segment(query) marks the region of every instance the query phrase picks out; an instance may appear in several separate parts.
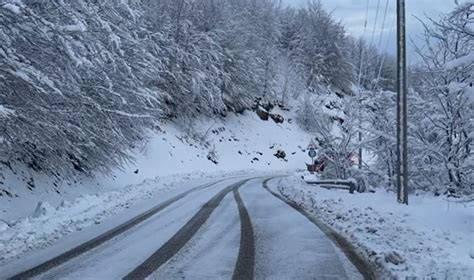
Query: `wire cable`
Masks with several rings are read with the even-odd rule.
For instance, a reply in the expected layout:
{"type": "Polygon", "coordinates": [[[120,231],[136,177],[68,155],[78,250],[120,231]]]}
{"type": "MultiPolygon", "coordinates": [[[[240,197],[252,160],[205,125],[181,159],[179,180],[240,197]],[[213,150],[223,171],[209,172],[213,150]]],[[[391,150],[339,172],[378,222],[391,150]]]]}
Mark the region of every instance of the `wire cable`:
{"type": "MultiPolygon", "coordinates": [[[[377,5],[375,19],[373,27],[372,34],[370,42],[368,46],[369,49],[372,48],[375,35],[376,28],[378,20],[380,7],[380,0],[377,0],[377,5]]],[[[368,77],[369,71],[369,58],[367,55],[367,64],[365,70],[365,76],[368,77]]],[[[377,67],[378,61],[376,61],[376,63],[375,67],[377,67]]]]}
{"type": "MultiPolygon", "coordinates": [[[[360,88],[362,76],[362,72],[364,57],[364,48],[362,44],[361,46],[360,63],[359,68],[358,87],[360,88]]],[[[364,34],[362,38],[365,38],[367,31],[368,19],[368,15],[370,0],[367,0],[366,9],[365,19],[364,26],[364,34]]]]}
{"type": "Polygon", "coordinates": [[[385,50],[382,56],[382,59],[379,68],[377,78],[377,83],[381,77],[382,71],[385,61],[388,51],[388,49],[391,38],[394,28],[396,21],[396,17],[394,17],[391,24],[388,36],[386,42],[385,46],[385,50]]]}

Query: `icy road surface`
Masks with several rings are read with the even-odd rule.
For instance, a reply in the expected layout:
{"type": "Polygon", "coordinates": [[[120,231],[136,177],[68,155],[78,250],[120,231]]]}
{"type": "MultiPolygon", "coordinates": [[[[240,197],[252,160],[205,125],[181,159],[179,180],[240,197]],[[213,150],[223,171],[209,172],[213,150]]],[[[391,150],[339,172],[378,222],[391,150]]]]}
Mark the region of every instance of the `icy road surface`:
{"type": "Polygon", "coordinates": [[[0,278],[11,277],[15,279],[33,278],[38,279],[237,279],[364,279],[346,257],[325,235],[321,230],[300,213],[271,193],[277,190],[263,188],[265,178],[233,178],[198,186],[163,203],[147,214],[124,224],[99,236],[90,242],[56,256],[46,255],[39,261],[24,260],[23,265],[18,261],[14,267],[5,267],[6,275],[0,274],[0,278]]]}

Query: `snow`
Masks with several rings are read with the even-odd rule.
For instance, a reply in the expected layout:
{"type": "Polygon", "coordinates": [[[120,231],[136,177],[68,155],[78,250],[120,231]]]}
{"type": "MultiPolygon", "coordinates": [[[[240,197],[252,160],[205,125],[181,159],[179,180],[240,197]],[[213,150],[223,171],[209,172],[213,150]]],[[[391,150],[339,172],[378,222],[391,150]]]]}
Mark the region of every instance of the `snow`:
{"type": "Polygon", "coordinates": [[[0,221],[0,232],[7,230],[9,227],[7,223],[1,220],[0,221]]]}
{"type": "Polygon", "coordinates": [[[1,172],[5,177],[0,186],[0,219],[11,220],[29,216],[34,211],[37,204],[42,201],[47,202],[57,208],[63,200],[73,201],[80,195],[93,195],[122,189],[126,186],[139,184],[148,179],[177,175],[191,177],[205,173],[233,172],[242,171],[254,172],[259,171],[280,171],[300,169],[305,168],[305,162],[310,160],[303,148],[307,146],[311,136],[300,129],[295,123],[289,124],[288,119],[292,117],[290,113],[279,112],[286,118],[284,124],[277,124],[272,121],[261,121],[254,112],[248,112],[241,115],[230,115],[225,119],[209,122],[205,120],[196,120],[194,127],[185,130],[173,123],[166,123],[158,124],[163,132],[154,132],[148,142],[137,148],[131,153],[136,157],[136,161],[118,169],[109,176],[97,174],[95,178],[79,178],[75,180],[60,180],[36,173],[26,168],[15,167],[19,171],[14,174],[10,169],[0,166],[1,172]],[[214,148],[217,155],[217,165],[206,158],[214,148]],[[187,135],[192,130],[196,138],[203,138],[209,145],[205,146],[187,135]],[[273,156],[280,149],[286,152],[286,161],[273,156]],[[29,190],[26,182],[34,177],[34,186],[29,190]]]}
{"type": "Polygon", "coordinates": [[[20,14],[21,12],[20,6],[17,5],[12,3],[6,3],[1,6],[1,7],[10,11],[15,14],[20,14]]]}
{"type": "Polygon", "coordinates": [[[51,89],[57,94],[62,95],[61,91],[55,86],[53,81],[46,75],[42,72],[30,65],[24,64],[18,64],[20,69],[10,72],[14,75],[18,77],[31,84],[35,84],[35,86],[39,91],[45,92],[46,90],[35,83],[35,79],[41,84],[43,84],[47,86],[51,89]]]}
{"type": "Polygon", "coordinates": [[[71,60],[75,62],[75,66],[78,67],[83,65],[83,61],[78,57],[76,56],[69,43],[68,42],[64,42],[64,46],[67,54],[71,60]]]}
{"type": "Polygon", "coordinates": [[[447,70],[451,70],[455,68],[474,63],[474,53],[470,53],[466,55],[454,60],[450,61],[446,64],[446,68],[447,70]]]}
{"type": "Polygon", "coordinates": [[[316,173],[304,172],[301,176],[304,181],[308,183],[313,183],[321,180],[320,176],[316,173]]]}
{"type": "Polygon", "coordinates": [[[396,203],[396,194],[383,191],[375,193],[349,194],[347,190],[328,190],[312,185],[308,185],[298,177],[294,176],[271,183],[277,185],[281,193],[288,198],[301,204],[325,223],[354,243],[358,251],[385,274],[384,278],[394,276],[400,279],[407,277],[447,279],[470,279],[474,274],[474,259],[470,256],[474,249],[474,203],[464,204],[451,202],[443,198],[425,194],[410,197],[410,206],[403,205],[396,203]],[[402,263],[396,265],[387,261],[398,254],[402,263]]]}
{"type": "Polygon", "coordinates": [[[0,116],[6,116],[10,114],[12,114],[16,111],[7,108],[0,104],[0,116]]]}
{"type": "Polygon", "coordinates": [[[153,273],[149,279],[180,279],[184,278],[195,279],[231,279],[239,251],[240,231],[240,224],[237,206],[232,195],[227,195],[220,204],[218,208],[211,215],[209,219],[197,233],[190,242],[183,247],[173,258],[153,273]]]}
{"type": "MultiPolygon", "coordinates": [[[[232,178],[236,173],[229,173],[221,175],[196,174],[188,175],[183,174],[146,180],[140,184],[128,186],[122,189],[90,195],[82,195],[72,201],[63,201],[56,209],[46,202],[40,202],[32,215],[8,222],[7,226],[0,226],[0,261],[0,265],[12,262],[16,264],[15,259],[21,260],[25,253],[39,252],[51,246],[56,247],[58,240],[64,239],[68,247],[74,247],[67,242],[79,242],[82,238],[69,238],[69,236],[81,231],[88,230],[92,232],[85,240],[89,239],[118,225],[145,211],[169,198],[190,188],[206,182],[215,181],[225,176],[232,178]],[[100,231],[95,228],[103,223],[108,225],[100,231]],[[117,220],[111,224],[109,220],[117,220]]],[[[15,267],[18,265],[9,265],[15,267]]]]}
{"type": "Polygon", "coordinates": [[[466,93],[468,100],[468,104],[474,104],[474,87],[469,87],[466,89],[466,93]]]}
{"type": "Polygon", "coordinates": [[[83,32],[87,31],[87,29],[86,25],[82,22],[76,22],[78,23],[71,25],[67,25],[60,28],[64,31],[71,32],[83,32]]]}
{"type": "Polygon", "coordinates": [[[242,115],[230,115],[226,118],[210,122],[206,119],[196,120],[194,126],[183,129],[171,122],[159,124],[162,132],[154,132],[150,140],[134,150],[136,161],[114,172],[109,177],[99,174],[94,178],[83,178],[72,181],[60,180],[36,173],[28,169],[14,168],[20,172],[13,173],[7,168],[0,170],[5,177],[0,185],[0,220],[4,220],[9,226],[0,232],[0,263],[21,257],[26,253],[43,249],[72,234],[98,225],[118,215],[123,215],[131,208],[158,195],[163,195],[180,190],[183,182],[194,182],[200,178],[213,178],[238,174],[246,174],[285,173],[289,170],[305,168],[305,161],[309,160],[302,147],[306,147],[312,137],[300,129],[294,122],[288,123],[291,113],[273,110],[286,118],[284,124],[277,124],[271,120],[262,122],[254,112],[247,112],[242,115]],[[286,159],[280,159],[274,156],[278,149],[286,152],[286,159]],[[217,165],[207,158],[213,150],[216,155],[217,165]],[[201,140],[208,145],[203,146],[201,140]]]}
{"type": "Polygon", "coordinates": [[[239,190],[251,218],[254,229],[256,252],[255,279],[347,279],[362,279],[356,268],[350,264],[345,256],[325,235],[322,231],[305,217],[266,191],[262,186],[261,181],[249,182],[249,186],[244,186],[239,190]]]}
{"type": "MultiPolygon", "coordinates": [[[[76,279],[120,279],[136,267],[173,236],[187,221],[193,217],[199,208],[226,185],[235,182],[241,179],[233,179],[213,186],[209,191],[192,193],[135,227],[125,235],[117,236],[113,242],[105,243],[93,254],[84,254],[72,260],[41,275],[39,279],[55,279],[59,278],[76,279]],[[113,269],[104,269],[104,267],[113,267],[113,269]]],[[[11,275],[41,260],[40,255],[33,259],[29,254],[26,258],[19,259],[4,266],[4,271],[0,271],[0,278],[11,275]]],[[[164,200],[168,196],[164,193],[157,194],[154,198],[146,199],[140,202],[148,204],[153,201],[152,205],[164,200]]],[[[83,229],[93,234],[97,232],[95,226],[83,229]]],[[[58,252],[42,253],[48,256],[58,255],[58,252]]],[[[129,217],[129,213],[125,212],[119,216],[123,218],[129,217]]],[[[150,187],[156,187],[156,184],[150,184],[150,187]]],[[[77,236],[68,240],[77,240],[77,236]]],[[[187,189],[194,184],[187,184],[187,189]]],[[[69,247],[73,245],[65,243],[69,247]]]]}
{"type": "Polygon", "coordinates": [[[123,5],[133,19],[135,20],[137,16],[135,12],[131,9],[128,3],[129,2],[125,0],[121,0],[121,5],[123,5]]]}
{"type": "Polygon", "coordinates": [[[264,121],[260,120],[254,112],[246,112],[242,115],[230,115],[225,119],[212,121],[204,119],[194,121],[194,126],[183,129],[172,123],[165,123],[160,126],[164,133],[155,133],[146,145],[136,150],[136,164],[131,164],[116,174],[115,181],[125,184],[135,184],[147,178],[152,178],[156,176],[165,176],[183,173],[203,172],[236,171],[246,170],[251,171],[282,171],[306,168],[304,162],[310,160],[303,148],[307,146],[312,136],[300,129],[294,121],[288,124],[288,118],[292,118],[291,113],[275,110],[271,112],[285,116],[285,123],[276,125],[272,120],[264,121]],[[273,156],[280,149],[286,152],[286,161],[273,156]],[[215,149],[217,156],[217,165],[206,157],[215,149]],[[207,147],[203,147],[196,138],[208,143],[207,147]],[[136,176],[129,175],[138,170],[136,176]],[[194,135],[194,139],[188,135],[194,135]]]}
{"type": "Polygon", "coordinates": [[[55,212],[55,209],[49,203],[45,202],[39,202],[34,212],[31,217],[34,218],[39,218],[44,216],[48,216],[55,212]]]}

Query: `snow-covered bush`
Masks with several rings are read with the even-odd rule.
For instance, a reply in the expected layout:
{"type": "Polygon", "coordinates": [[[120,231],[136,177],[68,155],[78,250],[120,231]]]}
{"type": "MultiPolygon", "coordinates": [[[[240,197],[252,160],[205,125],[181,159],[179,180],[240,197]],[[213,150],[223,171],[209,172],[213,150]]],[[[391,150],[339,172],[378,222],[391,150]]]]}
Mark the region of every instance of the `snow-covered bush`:
{"type": "Polygon", "coordinates": [[[325,177],[341,179],[347,179],[353,175],[351,171],[355,165],[359,144],[357,141],[358,129],[358,118],[354,115],[357,111],[353,107],[358,100],[353,97],[347,96],[343,97],[336,91],[326,88],[321,87],[316,94],[306,94],[302,100],[298,112],[298,121],[307,130],[313,133],[317,146],[318,159],[325,161],[325,169],[323,175],[325,177]]]}
{"type": "Polygon", "coordinates": [[[22,163],[37,171],[48,172],[60,176],[68,176],[75,172],[88,172],[94,169],[105,171],[130,159],[126,152],[132,143],[144,138],[144,128],[152,123],[153,118],[159,115],[160,94],[149,83],[153,76],[158,75],[163,64],[158,54],[153,55],[147,48],[152,48],[152,42],[139,37],[140,27],[138,6],[116,2],[103,4],[86,1],[25,1],[24,4],[15,3],[19,10],[18,14],[0,6],[0,100],[1,105],[14,113],[0,115],[0,136],[4,139],[0,149],[0,161],[22,163]]]}
{"type": "Polygon", "coordinates": [[[148,128],[154,128],[157,119],[179,117],[181,121],[192,122],[192,117],[199,114],[212,115],[229,111],[242,111],[251,107],[256,97],[272,98],[274,78],[273,62],[277,45],[276,6],[270,1],[249,2],[245,1],[172,1],[168,0],[150,1],[65,1],[54,0],[50,1],[19,1],[0,5],[0,124],[0,162],[11,167],[18,163],[39,171],[63,177],[95,170],[105,172],[132,159],[128,151],[135,143],[144,140],[148,128]]]}
{"type": "MultiPolygon", "coordinates": [[[[422,62],[410,69],[409,118],[409,163],[410,187],[412,191],[420,190],[461,195],[473,195],[474,163],[472,148],[474,109],[472,80],[474,73],[474,35],[472,31],[474,10],[474,3],[459,4],[451,14],[442,15],[439,21],[430,20],[425,24],[424,45],[417,50],[422,62]]],[[[362,40],[348,39],[350,57],[340,56],[350,62],[352,75],[341,73],[353,86],[350,91],[340,90],[337,98],[328,98],[337,91],[329,89],[337,83],[333,80],[328,88],[321,87],[321,79],[316,79],[317,88],[307,82],[308,92],[301,99],[298,119],[305,129],[313,130],[316,138],[323,139],[326,146],[322,148],[323,152],[334,155],[351,153],[362,154],[362,168],[354,173],[368,180],[371,185],[382,186],[394,190],[397,160],[396,155],[396,74],[394,57],[382,53],[362,40]]],[[[330,176],[343,177],[350,171],[342,161],[334,166],[339,166],[339,171],[330,176]]],[[[301,38],[292,38],[292,41],[300,42],[301,38]]],[[[312,56],[318,58],[317,50],[312,56]]],[[[314,63],[308,58],[306,63],[314,63]]],[[[320,75],[319,71],[309,71],[320,75]]],[[[299,49],[300,53],[307,53],[299,49]]]]}
{"type": "Polygon", "coordinates": [[[330,14],[323,9],[321,1],[312,0],[307,2],[307,7],[296,11],[290,9],[283,14],[282,27],[281,45],[283,49],[288,51],[290,57],[295,67],[303,79],[306,87],[311,88],[316,88],[320,85],[332,85],[344,90],[348,91],[353,81],[353,67],[349,58],[349,41],[343,26],[332,18],[330,14]]]}
{"type": "Polygon", "coordinates": [[[452,193],[473,195],[474,191],[474,159],[472,149],[474,123],[474,104],[472,100],[473,89],[472,80],[474,73],[474,35],[471,29],[474,18],[474,4],[459,5],[451,14],[443,15],[439,21],[430,20],[425,24],[424,43],[428,47],[416,49],[423,62],[417,66],[417,74],[415,78],[414,91],[411,95],[411,116],[412,120],[410,145],[411,149],[413,170],[413,178],[421,188],[443,192],[447,190],[452,193]]]}

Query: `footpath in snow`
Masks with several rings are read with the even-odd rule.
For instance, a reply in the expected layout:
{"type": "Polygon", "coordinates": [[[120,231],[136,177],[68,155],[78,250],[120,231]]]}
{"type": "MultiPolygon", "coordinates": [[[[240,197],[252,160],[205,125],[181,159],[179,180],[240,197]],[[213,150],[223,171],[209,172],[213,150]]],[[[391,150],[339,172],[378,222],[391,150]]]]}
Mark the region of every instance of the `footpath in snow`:
{"type": "Polygon", "coordinates": [[[269,182],[275,187],[288,199],[297,203],[332,229],[340,234],[353,244],[356,250],[378,269],[383,278],[396,278],[403,279],[413,277],[417,279],[474,279],[474,203],[467,204],[450,201],[443,197],[435,197],[430,194],[411,196],[409,206],[397,204],[395,193],[378,190],[374,193],[361,193],[351,194],[346,190],[329,190],[304,182],[299,175],[297,175],[269,182]]]}

